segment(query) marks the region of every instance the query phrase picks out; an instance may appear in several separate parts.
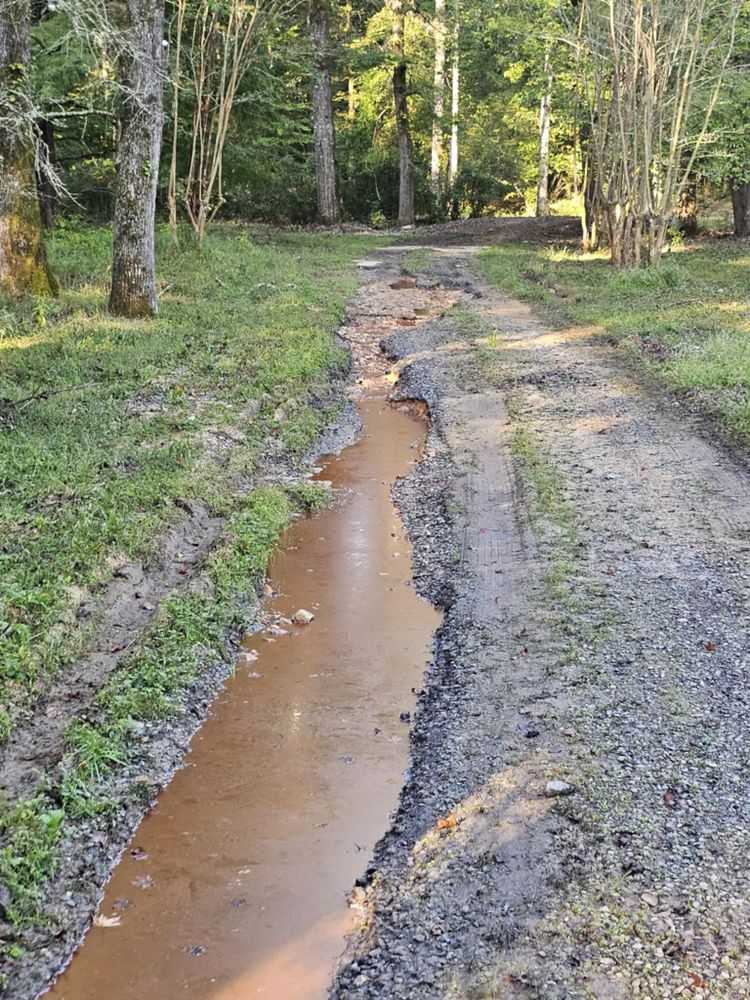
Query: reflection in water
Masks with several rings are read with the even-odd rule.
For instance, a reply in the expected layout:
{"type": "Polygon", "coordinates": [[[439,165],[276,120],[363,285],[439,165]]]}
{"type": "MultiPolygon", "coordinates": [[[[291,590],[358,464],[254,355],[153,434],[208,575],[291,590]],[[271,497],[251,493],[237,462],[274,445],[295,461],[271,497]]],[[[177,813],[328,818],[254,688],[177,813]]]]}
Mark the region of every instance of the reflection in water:
{"type": "Polygon", "coordinates": [[[315,612],[315,620],[294,634],[253,636],[260,657],[228,684],[205,726],[195,737],[187,762],[134,835],[135,852],[126,852],[108,888],[101,912],[122,917],[119,927],[95,928],[50,995],[57,1000],[244,1000],[256,996],[292,1000],[323,997],[350,921],[344,896],[362,872],[396,802],[407,758],[408,732],[398,715],[412,708],[438,613],[417,599],[410,587],[409,548],[389,497],[389,486],[417,457],[412,445],[422,435],[414,420],[374,399],[359,405],[366,432],[361,442],[329,461],[322,475],[345,493],[345,504],[294,524],[271,568],[271,581],[286,592],[274,605],[287,615],[302,607],[315,612]]]}

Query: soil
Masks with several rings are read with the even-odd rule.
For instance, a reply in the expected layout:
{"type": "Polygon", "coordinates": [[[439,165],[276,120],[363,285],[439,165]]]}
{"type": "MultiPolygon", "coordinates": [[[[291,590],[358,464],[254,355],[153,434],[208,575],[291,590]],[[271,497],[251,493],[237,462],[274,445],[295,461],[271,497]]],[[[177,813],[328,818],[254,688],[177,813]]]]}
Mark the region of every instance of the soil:
{"type": "MultiPolygon", "coordinates": [[[[391,337],[383,346],[402,366],[397,394],[426,401],[433,421],[425,461],[395,491],[414,543],[419,588],[446,610],[414,723],[410,772],[394,822],[351,900],[362,924],[344,955],[331,995],[335,998],[562,997],[749,997],[748,821],[746,713],[750,659],[746,625],[750,576],[750,481],[743,461],[709,439],[707,430],[630,373],[590,330],[545,328],[526,307],[489,288],[477,277],[471,232],[447,249],[440,237],[417,286],[460,288],[462,310],[391,337]],[[539,448],[574,522],[573,529],[533,516],[533,492],[511,447],[519,430],[539,448]],[[562,560],[565,588],[554,588],[562,560]]],[[[400,254],[389,252],[367,280],[388,284],[399,270],[400,254]]],[[[533,223],[512,223],[513,238],[536,239],[533,223]]]]}
{"type": "MultiPolygon", "coordinates": [[[[590,329],[546,328],[526,306],[483,284],[476,263],[476,247],[501,240],[566,242],[575,232],[571,220],[476,220],[407,234],[430,255],[414,282],[403,268],[406,245],[375,251],[362,264],[363,283],[342,331],[362,362],[355,375],[364,394],[383,361],[372,340],[381,338],[393,365],[394,399],[426,406],[431,422],[423,460],[393,491],[413,543],[417,589],[445,612],[411,724],[411,759],[398,809],[351,897],[360,929],[350,939],[330,992],[331,998],[563,998],[750,997],[750,890],[747,863],[750,806],[746,714],[750,700],[747,614],[750,591],[750,479],[744,461],[710,438],[712,432],[636,375],[590,329]],[[529,442],[556,488],[558,511],[540,506],[519,440],[529,442]]],[[[60,911],[75,884],[76,926],[63,941],[40,937],[34,967],[8,996],[28,997],[89,920],[106,874],[145,805],[131,800],[122,813],[122,837],[95,847],[84,829],[60,880],[60,911]]],[[[191,696],[183,720],[161,733],[162,773],[147,776],[154,788],[168,779],[225,673],[218,664],[191,696]]]]}

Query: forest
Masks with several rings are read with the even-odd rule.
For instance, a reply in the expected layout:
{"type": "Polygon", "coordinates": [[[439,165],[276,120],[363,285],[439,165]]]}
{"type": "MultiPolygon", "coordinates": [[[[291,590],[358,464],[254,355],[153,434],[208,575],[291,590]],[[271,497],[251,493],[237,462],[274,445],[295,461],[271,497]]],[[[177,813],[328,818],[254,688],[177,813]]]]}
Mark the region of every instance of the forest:
{"type": "Polygon", "coordinates": [[[750,998],[747,753],[750,496],[750,2],[728,0],[0,0],[0,997],[63,1000],[247,1000],[405,1000],[750,998]]]}
{"type": "Polygon", "coordinates": [[[3,184],[2,281],[10,290],[54,291],[55,279],[43,263],[43,231],[60,219],[115,224],[111,307],[122,314],[155,310],[151,237],[156,217],[169,220],[175,240],[185,224],[199,245],[212,221],[233,218],[288,224],[355,222],[378,227],[503,214],[582,212],[585,247],[607,240],[615,264],[626,266],[657,260],[669,232],[694,228],[696,191],[732,194],[736,234],[750,232],[747,138],[747,13],[740,2],[667,3],[646,12],[640,3],[558,2],[554,0],[423,4],[400,2],[359,6],[311,2],[304,12],[297,2],[124,4],[80,0],[4,4],[1,44],[3,184]],[[39,211],[28,195],[38,190],[39,211]]]}

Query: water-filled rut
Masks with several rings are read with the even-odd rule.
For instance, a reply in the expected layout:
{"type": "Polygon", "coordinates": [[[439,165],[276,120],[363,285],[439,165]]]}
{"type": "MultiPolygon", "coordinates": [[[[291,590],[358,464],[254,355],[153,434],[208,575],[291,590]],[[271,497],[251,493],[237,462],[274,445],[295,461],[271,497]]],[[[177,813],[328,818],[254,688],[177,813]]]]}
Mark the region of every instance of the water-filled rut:
{"type": "Polygon", "coordinates": [[[300,607],[315,613],[312,624],[260,631],[245,644],[259,654],[244,659],[194,740],[185,765],[141,824],[109,883],[96,926],[49,996],[61,1000],[132,1000],[136,997],[241,1000],[258,995],[283,1000],[325,997],[334,963],[352,922],[345,895],[364,868],[396,805],[408,756],[409,726],[400,717],[413,708],[439,614],[412,591],[410,548],[390,495],[390,485],[416,461],[425,429],[411,416],[371,397],[358,404],[364,428],[358,443],[326,461],[321,477],[332,481],[341,502],[290,527],[268,575],[279,595],[270,605],[288,618],[300,607]]]}

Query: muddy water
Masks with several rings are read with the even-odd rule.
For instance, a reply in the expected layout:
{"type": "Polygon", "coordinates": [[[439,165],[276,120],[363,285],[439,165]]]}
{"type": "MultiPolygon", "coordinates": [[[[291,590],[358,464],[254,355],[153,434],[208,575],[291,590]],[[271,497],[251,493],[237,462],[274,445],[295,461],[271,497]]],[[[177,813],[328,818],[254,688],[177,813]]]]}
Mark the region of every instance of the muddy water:
{"type": "Polygon", "coordinates": [[[411,417],[376,399],[358,404],[366,428],[360,442],[328,461],[322,473],[342,494],[344,503],[293,525],[270,570],[271,583],[282,593],[272,605],[288,616],[301,607],[315,612],[314,622],[284,635],[257,633],[250,643],[259,659],[240,668],[193,742],[185,769],[179,772],[141,825],[114,874],[99,914],[117,925],[95,927],[49,996],[59,1000],[245,1000],[258,996],[279,1000],[323,997],[351,920],[344,897],[361,874],[396,802],[407,760],[409,728],[398,716],[412,709],[438,615],[410,587],[410,551],[389,496],[389,485],[416,460],[424,429],[411,417]]]}

